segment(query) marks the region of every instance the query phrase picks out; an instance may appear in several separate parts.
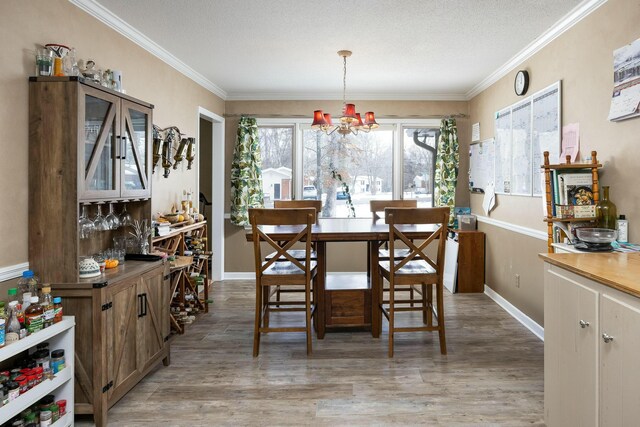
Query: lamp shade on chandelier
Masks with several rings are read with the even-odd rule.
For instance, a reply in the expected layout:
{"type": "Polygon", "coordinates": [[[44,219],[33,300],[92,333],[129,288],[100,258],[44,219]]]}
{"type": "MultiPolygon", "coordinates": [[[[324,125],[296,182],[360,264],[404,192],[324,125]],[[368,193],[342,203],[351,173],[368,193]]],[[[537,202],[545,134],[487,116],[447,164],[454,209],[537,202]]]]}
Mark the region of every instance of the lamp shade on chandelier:
{"type": "Polygon", "coordinates": [[[368,132],[379,127],[378,123],[376,122],[374,112],[365,112],[364,123],[360,113],[356,112],[355,104],[346,104],[346,61],[347,57],[351,56],[352,52],[347,50],[340,50],[337,54],[343,58],[343,111],[338,124],[334,125],[332,121],[331,115],[320,110],[315,110],[313,119],[312,128],[324,132],[329,135],[336,131],[344,136],[351,134],[357,135],[358,131],[368,132]]]}

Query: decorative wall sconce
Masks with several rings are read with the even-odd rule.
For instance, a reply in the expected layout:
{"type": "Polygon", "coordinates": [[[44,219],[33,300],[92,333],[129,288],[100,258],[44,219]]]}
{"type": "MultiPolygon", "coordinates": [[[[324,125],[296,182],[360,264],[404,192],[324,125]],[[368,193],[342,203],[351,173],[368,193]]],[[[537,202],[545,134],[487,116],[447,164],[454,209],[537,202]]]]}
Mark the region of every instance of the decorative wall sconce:
{"type": "Polygon", "coordinates": [[[155,169],[160,159],[162,159],[163,177],[168,178],[172,166],[175,171],[178,167],[179,163],[185,159],[188,161],[187,169],[190,170],[195,156],[194,148],[195,138],[186,138],[175,125],[163,129],[153,124],[153,166],[152,173],[155,173],[155,169]],[[187,152],[185,157],[185,147],[187,152]]]}
{"type": "Polygon", "coordinates": [[[153,149],[152,156],[153,154],[152,167],[152,173],[154,173],[157,165],[161,157],[162,139],[160,133],[160,129],[155,124],[153,127],[153,149]]]}
{"type": "Polygon", "coordinates": [[[191,167],[193,162],[195,158],[194,146],[195,144],[195,138],[191,137],[189,138],[188,139],[188,143],[186,159],[188,161],[187,168],[189,170],[191,170],[191,167]]]}
{"type": "Polygon", "coordinates": [[[173,158],[174,158],[173,170],[174,169],[175,171],[178,167],[179,163],[183,160],[183,156],[184,150],[188,140],[187,138],[182,138],[179,144],[175,154],[173,158]]]}

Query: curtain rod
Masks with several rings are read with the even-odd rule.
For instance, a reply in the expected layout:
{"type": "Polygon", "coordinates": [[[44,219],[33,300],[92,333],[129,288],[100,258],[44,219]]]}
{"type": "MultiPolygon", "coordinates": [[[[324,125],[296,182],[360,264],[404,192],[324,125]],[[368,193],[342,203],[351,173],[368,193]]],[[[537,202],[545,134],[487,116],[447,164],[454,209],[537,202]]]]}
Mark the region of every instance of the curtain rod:
{"type": "MultiPolygon", "coordinates": [[[[463,113],[455,113],[453,114],[419,115],[392,115],[376,116],[376,118],[385,119],[437,119],[460,118],[468,118],[468,115],[463,113]]],[[[225,113],[222,117],[229,118],[238,118],[243,116],[259,118],[286,118],[293,119],[304,118],[313,119],[312,115],[295,115],[273,114],[262,114],[240,113],[225,113]]]]}

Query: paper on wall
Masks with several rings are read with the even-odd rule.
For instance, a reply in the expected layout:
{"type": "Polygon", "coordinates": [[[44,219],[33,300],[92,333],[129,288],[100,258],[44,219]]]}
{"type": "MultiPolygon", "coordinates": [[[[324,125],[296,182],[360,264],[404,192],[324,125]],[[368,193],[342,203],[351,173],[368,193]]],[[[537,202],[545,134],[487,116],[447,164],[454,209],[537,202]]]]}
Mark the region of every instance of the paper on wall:
{"type": "Polygon", "coordinates": [[[569,155],[572,163],[575,163],[579,149],[579,123],[573,123],[563,126],[562,131],[562,143],[561,141],[562,151],[560,157],[560,162],[565,164],[566,160],[566,156],[569,155]]]}
{"type": "Polygon", "coordinates": [[[489,212],[495,207],[495,187],[493,182],[487,185],[485,189],[484,197],[482,206],[484,211],[487,216],[489,216],[489,212]]]}

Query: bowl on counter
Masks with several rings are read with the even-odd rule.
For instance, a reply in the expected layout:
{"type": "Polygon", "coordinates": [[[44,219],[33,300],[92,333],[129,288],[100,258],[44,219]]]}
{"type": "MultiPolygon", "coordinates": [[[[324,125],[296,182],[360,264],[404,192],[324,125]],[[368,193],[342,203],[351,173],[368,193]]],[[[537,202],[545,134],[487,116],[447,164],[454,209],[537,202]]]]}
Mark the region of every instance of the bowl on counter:
{"type": "Polygon", "coordinates": [[[584,242],[596,244],[609,244],[616,240],[617,236],[617,230],[602,228],[592,228],[585,227],[576,229],[576,234],[579,240],[584,242]]]}

